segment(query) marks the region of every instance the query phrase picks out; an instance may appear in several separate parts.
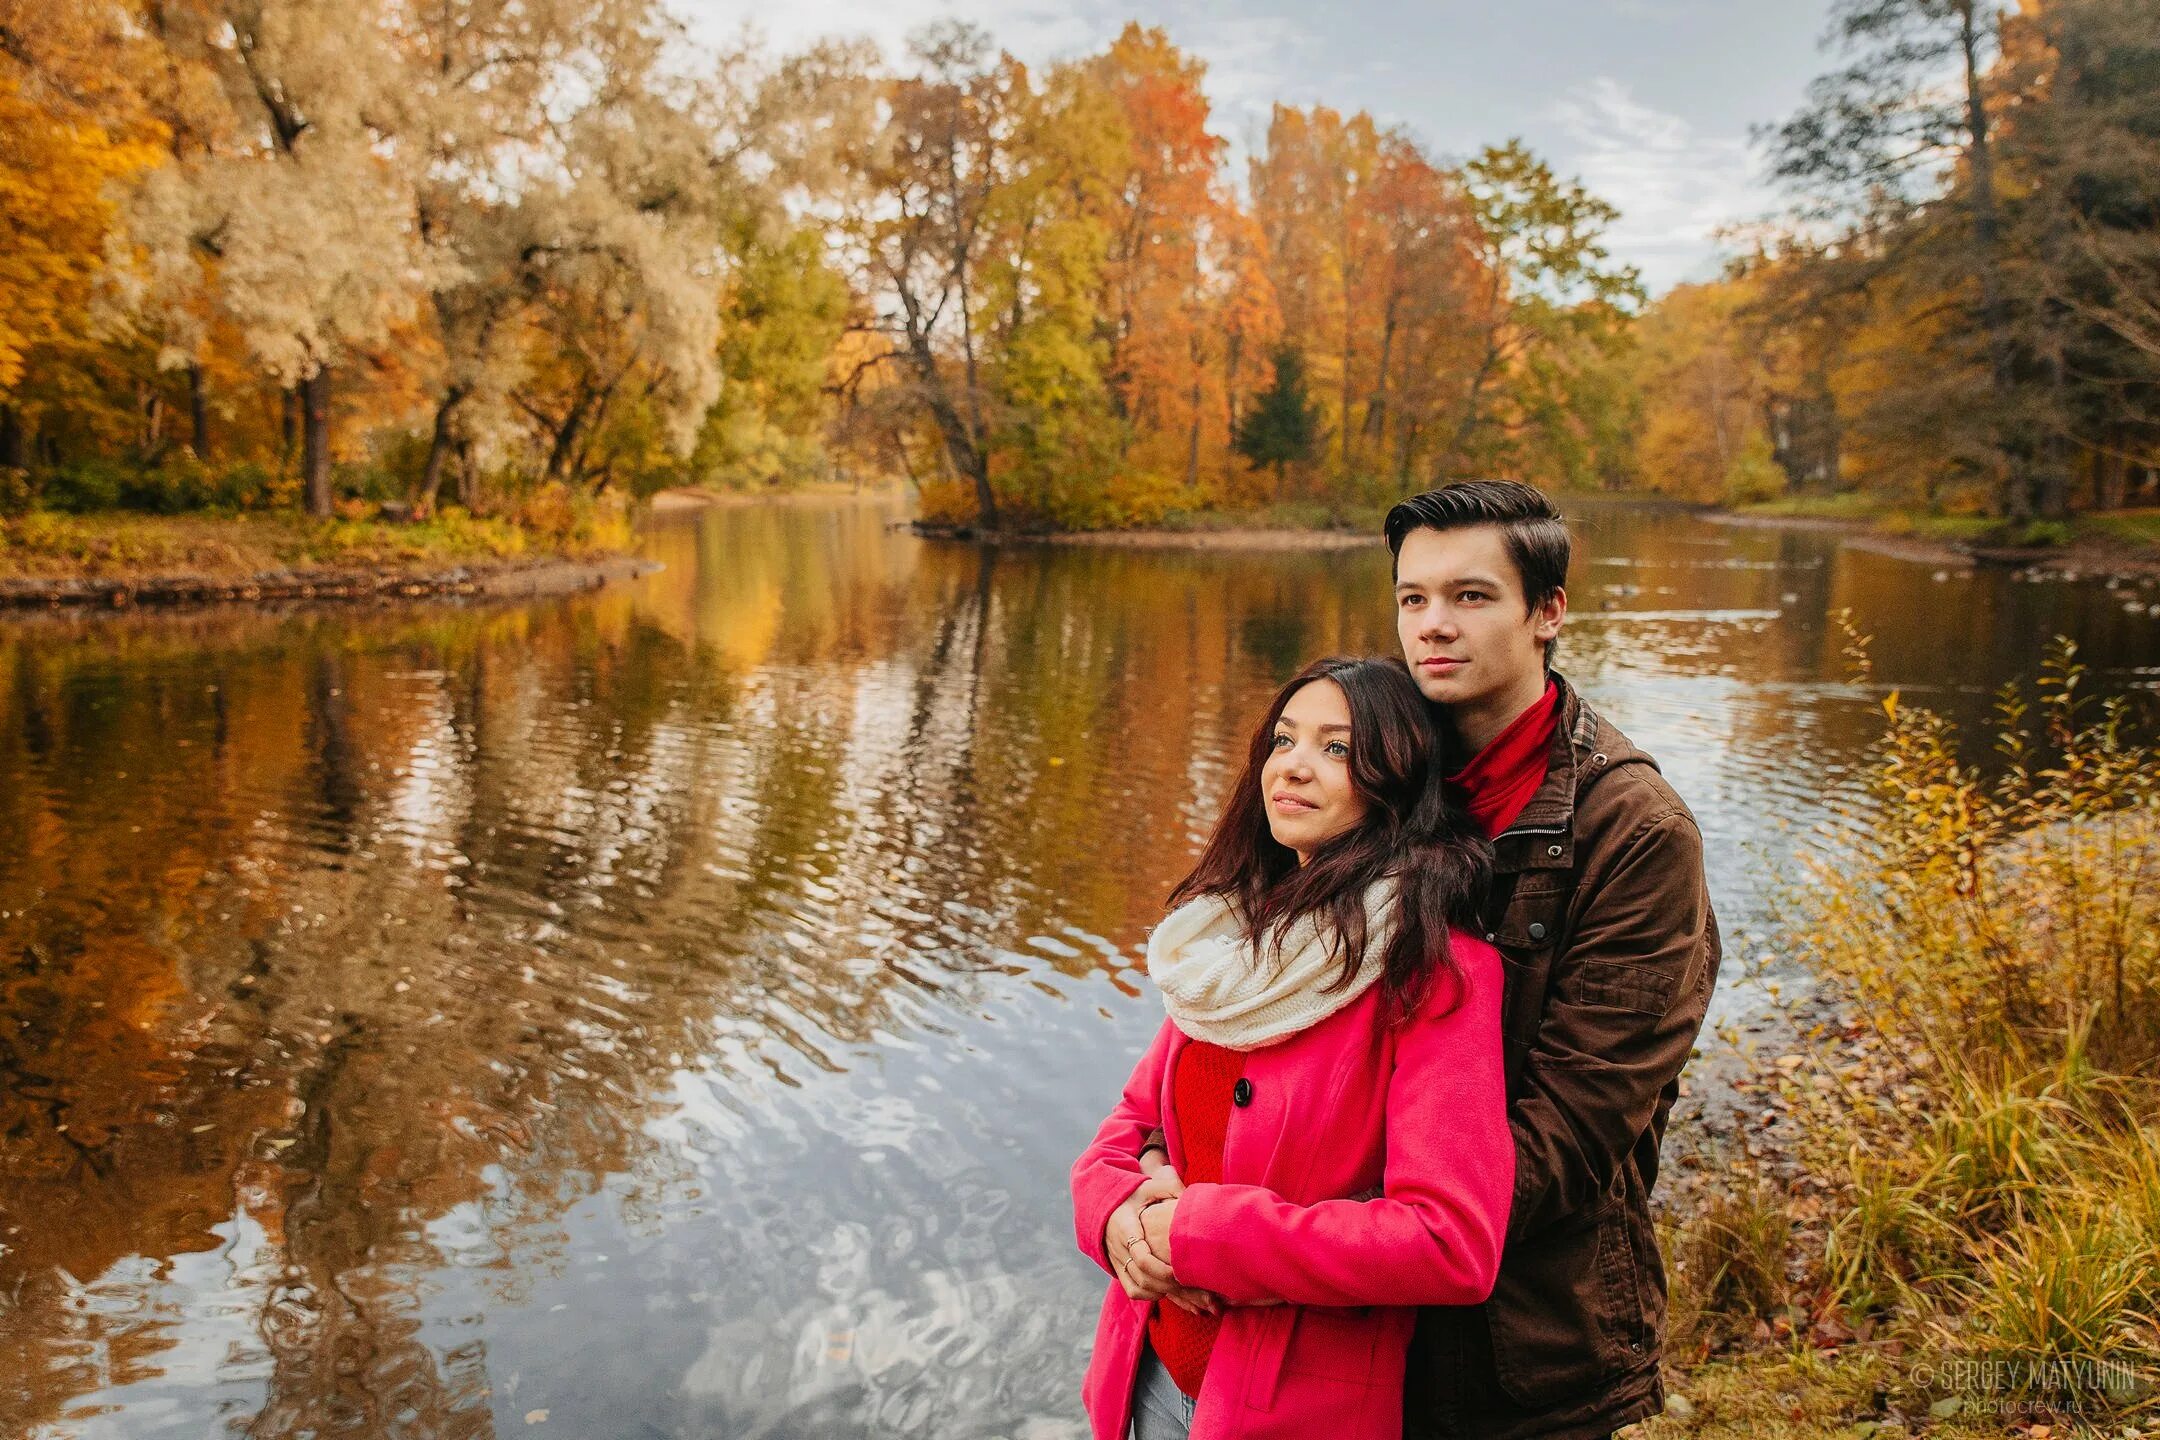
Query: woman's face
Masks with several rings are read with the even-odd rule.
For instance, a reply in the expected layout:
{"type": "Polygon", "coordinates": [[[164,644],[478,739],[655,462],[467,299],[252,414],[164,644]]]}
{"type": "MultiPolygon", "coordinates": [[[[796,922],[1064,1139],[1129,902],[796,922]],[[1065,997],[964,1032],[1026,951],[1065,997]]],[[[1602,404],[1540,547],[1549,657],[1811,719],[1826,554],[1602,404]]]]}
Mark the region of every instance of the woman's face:
{"type": "Polygon", "coordinates": [[[1292,696],[1275,725],[1260,780],[1271,831],[1277,842],[1295,851],[1302,866],[1323,843],[1357,826],[1366,814],[1368,803],[1353,787],[1350,774],[1351,717],[1347,699],[1337,683],[1323,679],[1310,682],[1292,696]]]}

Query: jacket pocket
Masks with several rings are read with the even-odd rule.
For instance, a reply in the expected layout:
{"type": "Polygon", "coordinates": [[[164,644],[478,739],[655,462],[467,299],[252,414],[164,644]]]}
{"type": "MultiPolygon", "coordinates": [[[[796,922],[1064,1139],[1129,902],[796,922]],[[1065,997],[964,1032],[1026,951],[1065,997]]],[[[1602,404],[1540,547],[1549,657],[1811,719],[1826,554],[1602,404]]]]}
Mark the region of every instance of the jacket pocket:
{"type": "Polygon", "coordinates": [[[1573,1003],[1609,1007],[1640,1014],[1662,1016],[1671,1008],[1679,980],[1678,972],[1617,961],[1586,959],[1565,968],[1556,986],[1563,998],[1573,1003]]]}
{"type": "Polygon", "coordinates": [[[1498,1383],[1517,1403],[1539,1410],[1622,1374],[1646,1358],[1641,1342],[1641,1303],[1625,1202],[1617,1197],[1596,1213],[1509,1247],[1486,1311],[1498,1383]]]}
{"type": "MultiPolygon", "coordinates": [[[[1233,1317],[1248,1318],[1248,1338],[1245,1345],[1246,1369],[1244,1403],[1250,1409],[1269,1411],[1274,1408],[1281,1381],[1288,1344],[1299,1307],[1284,1305],[1242,1307],[1231,1312],[1233,1317]]],[[[1230,1326],[1227,1322],[1215,1341],[1219,1348],[1228,1339],[1230,1326]]]]}
{"type": "Polygon", "coordinates": [[[1301,1305],[1296,1314],[1286,1348],[1283,1368],[1286,1373],[1363,1385],[1372,1383],[1376,1358],[1381,1349],[1383,1311],[1375,1307],[1336,1308],[1301,1305]]]}

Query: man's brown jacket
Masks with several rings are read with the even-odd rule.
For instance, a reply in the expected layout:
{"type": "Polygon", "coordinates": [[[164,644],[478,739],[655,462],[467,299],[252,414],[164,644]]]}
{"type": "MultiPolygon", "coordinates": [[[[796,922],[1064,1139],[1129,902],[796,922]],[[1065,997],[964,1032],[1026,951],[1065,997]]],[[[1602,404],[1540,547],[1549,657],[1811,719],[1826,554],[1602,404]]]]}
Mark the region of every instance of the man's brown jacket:
{"type": "Polygon", "coordinates": [[[1548,775],[1514,823],[1495,840],[1496,880],[1484,923],[1506,962],[1504,1051],[1518,1174],[1497,1288],[1482,1306],[1422,1311],[1409,1362],[1405,1432],[1408,1439],[1525,1440],[1600,1436],[1663,1408],[1659,1366],[1667,1288],[1649,1208],[1667,1118],[1704,1017],[1720,959],[1719,937],[1705,882],[1701,832],[1653,762],[1563,682],[1548,775]]]}

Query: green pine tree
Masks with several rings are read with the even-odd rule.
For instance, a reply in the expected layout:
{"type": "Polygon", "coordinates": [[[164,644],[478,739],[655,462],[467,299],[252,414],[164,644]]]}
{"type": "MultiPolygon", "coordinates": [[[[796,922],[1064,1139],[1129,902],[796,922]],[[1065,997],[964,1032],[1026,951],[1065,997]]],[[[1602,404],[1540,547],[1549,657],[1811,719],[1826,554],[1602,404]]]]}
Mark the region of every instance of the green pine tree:
{"type": "Polygon", "coordinates": [[[1321,420],[1318,406],[1308,395],[1303,357],[1297,349],[1288,345],[1278,348],[1273,357],[1274,378],[1270,387],[1259,395],[1253,408],[1238,421],[1233,439],[1234,448],[1254,465],[1272,465],[1276,473],[1276,499],[1281,500],[1287,464],[1311,459],[1320,440],[1321,420]]]}

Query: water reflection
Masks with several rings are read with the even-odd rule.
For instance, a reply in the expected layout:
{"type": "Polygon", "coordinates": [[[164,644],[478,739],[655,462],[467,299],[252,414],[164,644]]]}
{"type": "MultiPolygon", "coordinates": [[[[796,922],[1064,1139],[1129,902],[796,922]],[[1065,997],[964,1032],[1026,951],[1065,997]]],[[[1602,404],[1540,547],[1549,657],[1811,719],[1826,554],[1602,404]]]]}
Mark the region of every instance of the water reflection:
{"type": "MultiPolygon", "coordinates": [[[[1242,727],[1282,676],[1319,651],[1391,646],[1384,552],[1260,556],[934,546],[894,533],[874,506],[719,510],[648,538],[665,571],[635,586],[530,607],[40,620],[0,628],[0,1239],[0,1430],[35,1435],[1072,1435],[1095,1277],[1070,1253],[1062,1174],[1158,1013],[1131,971],[1142,934],[1215,810],[1242,727]]],[[[1738,532],[1640,512],[1592,512],[1563,663],[1669,770],[1705,821],[1721,908],[1743,932],[1758,909],[1757,846],[1807,822],[1874,733],[1878,693],[1847,682],[1829,612],[1850,605],[1874,634],[1879,677],[1978,719],[1994,684],[2031,669],[2048,633],[2073,631],[2113,685],[2149,684],[2160,623],[2106,589],[1944,575],[1789,532],[1738,532]]]]}

